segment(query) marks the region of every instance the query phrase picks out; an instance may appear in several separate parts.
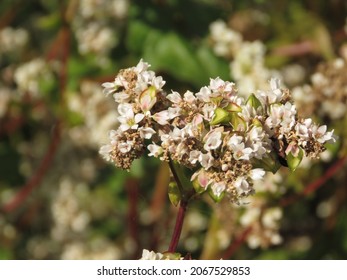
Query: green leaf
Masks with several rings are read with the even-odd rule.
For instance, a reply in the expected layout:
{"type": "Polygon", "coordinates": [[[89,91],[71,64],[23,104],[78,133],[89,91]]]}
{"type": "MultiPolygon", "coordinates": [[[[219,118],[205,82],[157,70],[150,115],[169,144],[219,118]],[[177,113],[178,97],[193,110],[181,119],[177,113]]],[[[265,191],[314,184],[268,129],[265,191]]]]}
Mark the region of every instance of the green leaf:
{"type": "Polygon", "coordinates": [[[291,152],[286,156],[287,164],[288,162],[288,167],[289,167],[291,171],[296,171],[294,170],[298,167],[302,160],[304,155],[304,151],[300,148],[298,149],[300,150],[297,157],[293,156],[291,152]]]}
{"type": "Polygon", "coordinates": [[[165,70],[179,79],[188,81],[196,85],[201,85],[203,82],[206,76],[196,58],[192,47],[185,40],[174,33],[162,34],[156,31],[150,33],[143,44],[145,44],[143,56],[145,60],[150,62],[154,70],[165,70]]]}
{"type": "Polygon", "coordinates": [[[131,51],[135,53],[141,53],[144,47],[144,44],[148,36],[151,31],[151,28],[146,24],[145,23],[138,20],[132,20],[134,21],[130,21],[126,42],[127,48],[131,51]]]}
{"type": "Polygon", "coordinates": [[[168,192],[169,198],[170,200],[173,205],[176,206],[178,205],[181,199],[181,194],[176,182],[172,182],[170,183],[169,184],[168,192]]]}

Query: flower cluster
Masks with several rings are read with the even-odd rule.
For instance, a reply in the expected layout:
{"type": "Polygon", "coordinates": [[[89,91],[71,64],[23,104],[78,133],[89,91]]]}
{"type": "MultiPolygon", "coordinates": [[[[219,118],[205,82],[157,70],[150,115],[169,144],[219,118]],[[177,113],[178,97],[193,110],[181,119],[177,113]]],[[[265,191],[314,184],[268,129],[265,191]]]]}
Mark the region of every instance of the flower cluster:
{"type": "MultiPolygon", "coordinates": [[[[328,118],[332,120],[336,120],[343,119],[346,113],[347,91],[347,80],[346,76],[347,66],[347,54],[342,54],[345,56],[337,58],[330,62],[322,63],[319,65],[317,70],[311,77],[311,85],[307,84],[303,86],[294,88],[293,91],[293,98],[298,103],[298,107],[304,107],[307,114],[316,114],[322,117],[328,118]]],[[[347,46],[345,46],[345,52],[347,53],[347,46]]],[[[342,47],[342,52],[344,51],[342,47]]]]}
{"type": "Polygon", "coordinates": [[[243,39],[241,33],[232,29],[223,20],[218,20],[210,24],[210,38],[213,49],[216,54],[230,60],[230,69],[232,78],[237,82],[238,86],[239,94],[243,96],[248,96],[250,92],[254,92],[256,89],[265,87],[267,82],[271,76],[275,76],[280,77],[279,73],[269,69],[265,65],[265,59],[266,47],[263,42],[258,40],[250,42],[243,39]]]}
{"type": "Polygon", "coordinates": [[[192,170],[191,180],[197,193],[207,191],[215,201],[219,201],[226,195],[230,201],[238,203],[242,198],[254,193],[253,181],[261,179],[266,171],[276,172],[280,164],[288,166],[293,170],[298,166],[304,155],[317,158],[324,149],[323,144],[333,139],[333,132],[327,132],[327,126],[318,126],[310,119],[299,119],[295,106],[291,102],[290,91],[281,89],[278,79],[271,79],[270,84],[271,89],[267,91],[259,91],[245,100],[237,94],[237,89],[234,83],[222,80],[218,78],[210,80],[210,84],[201,88],[197,93],[187,91],[182,95],[174,91],[169,94],[165,93],[162,88],[165,83],[161,77],[148,70],[149,65],[141,60],[137,66],[120,71],[113,82],[103,83],[105,94],[113,94],[115,100],[118,104],[119,128],[110,132],[110,144],[101,147],[100,152],[106,160],[112,161],[118,168],[129,169],[133,160],[141,156],[148,149],[150,155],[165,161],[171,161],[192,170]]]}

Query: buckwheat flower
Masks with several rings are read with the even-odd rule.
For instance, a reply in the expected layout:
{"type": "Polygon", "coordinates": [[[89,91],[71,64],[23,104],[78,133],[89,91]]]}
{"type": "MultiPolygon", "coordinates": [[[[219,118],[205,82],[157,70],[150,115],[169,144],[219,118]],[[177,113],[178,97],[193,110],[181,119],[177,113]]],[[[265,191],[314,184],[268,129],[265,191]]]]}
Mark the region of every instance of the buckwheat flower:
{"type": "Polygon", "coordinates": [[[156,76],[158,77],[154,77],[151,82],[151,85],[155,87],[156,90],[161,90],[162,88],[165,84],[166,83],[161,76],[156,76]]]}
{"type": "Polygon", "coordinates": [[[106,144],[108,145],[103,145],[99,150],[100,155],[107,161],[111,161],[111,157],[110,154],[112,151],[112,145],[106,144]]]}
{"type": "Polygon", "coordinates": [[[139,63],[135,66],[134,70],[137,74],[141,74],[139,73],[146,71],[150,66],[150,64],[146,62],[143,61],[143,59],[140,59],[139,63]]]}
{"type": "Polygon", "coordinates": [[[255,168],[250,171],[249,176],[252,180],[259,180],[263,178],[265,174],[265,171],[263,169],[259,168],[255,168]]]}
{"type": "Polygon", "coordinates": [[[132,149],[133,145],[133,141],[125,141],[127,142],[122,142],[118,144],[118,148],[120,152],[125,154],[126,153],[127,153],[132,149]]]}
{"type": "Polygon", "coordinates": [[[197,150],[192,150],[194,151],[190,151],[189,156],[189,162],[195,165],[197,161],[198,161],[201,154],[201,152],[197,150]]]}
{"type": "Polygon", "coordinates": [[[219,127],[215,129],[210,131],[204,138],[204,143],[205,141],[204,148],[207,151],[218,149],[217,148],[221,145],[222,141],[222,133],[224,128],[223,127],[219,127]]]}
{"type": "Polygon", "coordinates": [[[151,156],[158,157],[163,153],[163,148],[160,146],[155,144],[151,144],[149,145],[148,146],[148,150],[151,152],[147,155],[151,156]]]}
{"type": "Polygon", "coordinates": [[[103,91],[106,96],[107,96],[115,92],[118,88],[118,86],[113,82],[106,82],[102,84],[102,87],[104,87],[103,91]]]}
{"type": "Polygon", "coordinates": [[[141,127],[137,130],[139,130],[141,138],[147,139],[151,139],[152,137],[156,132],[155,130],[149,127],[141,127]]]}
{"type": "Polygon", "coordinates": [[[233,149],[234,147],[239,145],[243,141],[243,137],[235,134],[233,134],[228,141],[227,144],[230,149],[233,149]]]}
{"type": "Polygon", "coordinates": [[[309,119],[305,119],[303,123],[299,122],[297,123],[295,127],[296,135],[301,138],[304,139],[308,139],[310,135],[309,133],[311,129],[312,121],[312,119],[308,118],[309,119]]]}
{"type": "MultiPolygon", "coordinates": [[[[204,105],[202,109],[203,116],[206,121],[210,122],[213,118],[215,109],[216,109],[216,105],[211,103],[208,103],[204,104],[204,105]]],[[[196,95],[197,97],[197,94],[196,95]]]]}
{"type": "Polygon", "coordinates": [[[155,121],[161,125],[165,125],[168,124],[169,121],[180,115],[181,108],[174,108],[170,107],[166,110],[164,110],[157,113],[152,116],[152,117],[155,121]]]}
{"type": "Polygon", "coordinates": [[[205,154],[203,153],[201,153],[199,157],[199,161],[201,165],[202,166],[203,166],[205,170],[207,170],[211,167],[213,166],[214,160],[213,156],[209,152],[205,154]]]}
{"type": "Polygon", "coordinates": [[[250,193],[252,189],[249,184],[247,180],[243,177],[238,177],[235,182],[234,185],[236,188],[240,196],[241,195],[246,195],[250,193]]]}
{"type": "Polygon", "coordinates": [[[226,98],[229,98],[235,94],[235,84],[230,82],[224,81],[218,77],[215,79],[210,79],[210,83],[209,88],[210,88],[212,92],[211,96],[213,97],[217,97],[222,96],[226,98]]]}
{"type": "Polygon", "coordinates": [[[208,87],[204,86],[206,87],[202,87],[198,93],[196,93],[196,97],[200,100],[204,102],[210,102],[211,92],[211,91],[208,87]]]}
{"type": "Polygon", "coordinates": [[[318,142],[322,144],[329,141],[334,142],[335,142],[335,137],[334,139],[333,134],[334,130],[327,132],[327,126],[325,125],[323,125],[319,127],[315,125],[312,128],[312,134],[313,138],[317,140],[318,142]]]}
{"type": "Polygon", "coordinates": [[[288,145],[285,151],[285,153],[287,156],[290,152],[294,157],[297,157],[299,155],[300,149],[298,143],[294,141],[291,141],[288,145]]]}
{"type": "Polygon", "coordinates": [[[206,171],[202,168],[201,169],[194,173],[191,177],[191,181],[193,181],[197,180],[198,185],[204,189],[206,189],[210,183],[210,180],[208,175],[206,171]]]}
{"type": "Polygon", "coordinates": [[[236,145],[232,146],[233,155],[234,159],[239,160],[249,160],[251,157],[253,151],[252,148],[246,147],[245,148],[245,144],[243,142],[238,145],[236,145]]]}
{"type": "Polygon", "coordinates": [[[169,111],[168,110],[165,110],[161,111],[153,115],[152,117],[155,121],[161,125],[166,125],[170,119],[169,111]]]}
{"type": "Polygon", "coordinates": [[[184,101],[185,101],[190,104],[194,104],[196,102],[196,98],[193,93],[194,92],[188,91],[187,90],[184,94],[184,101]]]}
{"type": "Polygon", "coordinates": [[[138,127],[138,123],[142,121],[144,117],[144,114],[140,113],[136,114],[135,115],[131,105],[129,106],[123,106],[126,104],[120,104],[118,108],[119,113],[121,114],[118,118],[119,122],[121,123],[120,128],[120,130],[125,131],[129,129],[137,129],[138,127]],[[126,108],[129,110],[125,111],[125,109],[126,108]]]}
{"type": "Polygon", "coordinates": [[[277,102],[281,101],[283,97],[283,93],[280,87],[280,80],[276,78],[271,78],[270,80],[270,84],[271,90],[274,95],[273,99],[269,101],[271,102],[269,103],[277,102]]]}
{"type": "Polygon", "coordinates": [[[143,249],[142,256],[140,259],[141,260],[159,260],[163,259],[164,255],[160,253],[155,253],[154,251],[150,251],[146,249],[143,249]]]}
{"type": "Polygon", "coordinates": [[[226,188],[226,186],[224,182],[216,182],[211,185],[211,189],[213,193],[216,197],[220,197],[225,190],[226,188]]]}
{"type": "Polygon", "coordinates": [[[167,95],[166,98],[172,102],[172,103],[177,104],[181,103],[182,102],[182,98],[180,94],[178,92],[174,91],[172,91],[172,93],[167,95]]]}

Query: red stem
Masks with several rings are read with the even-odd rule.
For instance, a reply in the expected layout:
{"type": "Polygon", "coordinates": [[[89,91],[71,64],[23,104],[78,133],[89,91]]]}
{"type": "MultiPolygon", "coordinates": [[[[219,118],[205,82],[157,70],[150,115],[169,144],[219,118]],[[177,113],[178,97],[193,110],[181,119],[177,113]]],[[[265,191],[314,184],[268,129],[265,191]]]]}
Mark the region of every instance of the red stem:
{"type": "Polygon", "coordinates": [[[33,190],[39,185],[43,178],[46,172],[50,166],[60,142],[60,124],[58,123],[54,128],[53,135],[53,139],[49,147],[47,152],[35,174],[34,175],[15,196],[11,201],[3,206],[2,210],[6,212],[10,212],[14,210],[23,203],[33,190]]]}
{"type": "Polygon", "coordinates": [[[222,257],[222,259],[230,259],[230,258],[238,249],[245,241],[252,230],[252,226],[249,226],[238,236],[236,238],[230,245],[226,251],[224,253],[222,257]]]}
{"type": "Polygon", "coordinates": [[[172,253],[176,251],[177,247],[180,237],[183,225],[183,224],[188,202],[182,201],[181,200],[177,215],[174,230],[169,247],[168,252],[172,253]]]}
{"type": "Polygon", "coordinates": [[[280,201],[280,205],[283,207],[289,206],[290,205],[297,201],[300,197],[306,196],[317,190],[320,187],[328,180],[331,178],[343,167],[347,160],[347,156],[345,156],[341,158],[331,166],[330,166],[324,174],[316,180],[309,184],[300,194],[291,196],[292,197],[285,198],[280,201]]]}

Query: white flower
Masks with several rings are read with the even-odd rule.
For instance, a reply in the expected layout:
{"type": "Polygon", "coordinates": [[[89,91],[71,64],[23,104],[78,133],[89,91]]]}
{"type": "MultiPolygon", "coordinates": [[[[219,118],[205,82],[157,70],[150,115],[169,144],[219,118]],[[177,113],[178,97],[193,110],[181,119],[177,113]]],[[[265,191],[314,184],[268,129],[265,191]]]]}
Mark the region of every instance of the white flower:
{"type": "Polygon", "coordinates": [[[272,207],[274,208],[270,208],[265,211],[262,217],[262,224],[267,228],[272,228],[276,229],[278,227],[278,223],[279,221],[282,217],[282,210],[278,207],[272,207]]]}
{"type": "Polygon", "coordinates": [[[327,126],[325,125],[323,125],[319,127],[315,125],[312,129],[312,134],[313,138],[317,140],[318,142],[322,144],[329,141],[335,142],[336,141],[333,135],[334,130],[327,132],[327,126]]]}
{"type": "Polygon", "coordinates": [[[171,102],[175,104],[180,104],[178,103],[182,102],[182,98],[180,94],[178,92],[174,91],[172,91],[172,93],[167,95],[166,98],[171,101],[171,102]]]}
{"type": "Polygon", "coordinates": [[[122,142],[118,144],[118,148],[121,153],[128,153],[132,148],[134,143],[132,142],[134,141],[125,141],[127,142],[122,142]]]}
{"type": "Polygon", "coordinates": [[[151,86],[154,86],[156,90],[161,90],[162,88],[165,84],[166,83],[161,76],[157,76],[159,77],[154,77],[152,80],[151,84],[153,85],[151,86]]]}
{"type": "Polygon", "coordinates": [[[198,93],[196,93],[196,97],[200,100],[204,102],[210,102],[211,91],[208,87],[204,86],[206,87],[202,87],[198,93]]]}
{"type": "Polygon", "coordinates": [[[184,94],[184,99],[187,103],[194,104],[192,103],[196,102],[196,98],[193,93],[194,92],[188,91],[187,90],[184,94]]]}
{"type": "Polygon", "coordinates": [[[222,133],[224,128],[223,127],[219,127],[215,129],[210,131],[204,138],[204,143],[205,141],[204,148],[207,151],[218,149],[217,148],[221,145],[222,141],[222,133]]]}
{"type": "Polygon", "coordinates": [[[256,168],[256,169],[251,170],[249,174],[249,177],[253,180],[258,180],[262,179],[265,174],[265,171],[264,170],[260,168],[256,168]]]}
{"type": "Polygon", "coordinates": [[[243,138],[242,136],[239,136],[235,134],[229,139],[227,144],[230,150],[233,151],[233,157],[237,160],[241,160],[241,159],[245,160],[249,160],[251,155],[253,151],[252,148],[249,147],[245,148],[245,144],[246,143],[242,142],[243,138]]]}
{"type": "Polygon", "coordinates": [[[113,94],[113,97],[116,103],[122,103],[127,102],[129,101],[131,96],[128,94],[122,91],[121,92],[117,92],[113,94]]]}
{"type": "Polygon", "coordinates": [[[163,149],[162,147],[155,144],[152,144],[148,145],[148,150],[151,152],[147,155],[157,157],[161,155],[163,153],[163,149]]]}
{"type": "Polygon", "coordinates": [[[205,170],[209,169],[212,165],[213,166],[214,159],[212,155],[210,154],[212,153],[207,153],[205,154],[201,153],[199,157],[199,161],[202,166],[203,166],[205,170]]]}
{"type": "Polygon", "coordinates": [[[304,123],[297,123],[295,127],[296,133],[296,135],[300,137],[300,138],[307,139],[309,138],[312,124],[312,119],[309,118],[304,120],[304,123]]]}
{"type": "Polygon", "coordinates": [[[147,70],[150,66],[150,64],[147,64],[149,63],[143,61],[143,59],[140,59],[139,63],[137,65],[134,70],[138,75],[140,73],[147,70]]]}
{"type": "Polygon", "coordinates": [[[141,127],[139,128],[140,136],[140,137],[146,139],[150,139],[156,132],[155,130],[149,127],[141,127]]]}
{"type": "Polygon", "coordinates": [[[281,101],[283,96],[282,89],[281,91],[280,84],[280,80],[272,77],[270,80],[270,86],[272,91],[276,97],[275,98],[276,101],[273,102],[276,102],[281,101]]]}
{"type": "Polygon", "coordinates": [[[223,182],[215,182],[211,187],[211,189],[214,195],[218,197],[220,197],[226,188],[225,183],[223,182]]]}
{"type": "Polygon", "coordinates": [[[141,256],[140,260],[161,260],[163,258],[163,254],[159,253],[155,253],[154,251],[150,251],[146,249],[143,249],[142,258],[141,256]]]}
{"type": "Polygon", "coordinates": [[[144,117],[144,114],[140,113],[139,113],[135,115],[133,109],[131,105],[127,103],[123,103],[125,104],[119,104],[118,109],[119,114],[120,112],[120,116],[118,118],[119,122],[121,123],[120,128],[121,131],[125,131],[129,129],[137,129],[138,127],[138,123],[141,122],[144,117]]]}
{"type": "Polygon", "coordinates": [[[234,185],[238,191],[239,195],[240,194],[248,193],[250,191],[250,187],[248,182],[247,181],[244,177],[240,177],[238,178],[237,178],[234,184],[234,185]]]}
{"type": "Polygon", "coordinates": [[[111,157],[110,153],[111,153],[113,149],[111,145],[107,144],[109,145],[103,145],[99,150],[99,154],[101,154],[103,158],[107,161],[111,161],[111,157]]]}
{"type": "Polygon", "coordinates": [[[103,91],[106,96],[107,96],[112,93],[116,91],[118,88],[118,86],[114,84],[116,83],[110,82],[106,82],[102,84],[102,87],[104,87],[103,91]]]}
{"type": "Polygon", "coordinates": [[[235,134],[231,136],[227,143],[228,147],[232,149],[235,147],[233,146],[236,146],[240,144],[242,142],[243,138],[244,137],[235,134]]]}
{"type": "Polygon", "coordinates": [[[201,168],[201,169],[194,173],[191,178],[191,181],[193,181],[197,179],[197,181],[202,188],[206,189],[210,182],[209,178],[207,174],[204,169],[201,168]]]}
{"type": "Polygon", "coordinates": [[[180,108],[171,108],[171,107],[167,109],[169,110],[164,110],[155,114],[154,114],[152,118],[158,123],[161,125],[165,125],[168,124],[168,121],[180,115],[180,108]]]}
{"type": "Polygon", "coordinates": [[[194,151],[190,151],[189,156],[189,162],[192,164],[196,164],[196,163],[199,159],[201,152],[197,150],[192,150],[194,151]]]}

